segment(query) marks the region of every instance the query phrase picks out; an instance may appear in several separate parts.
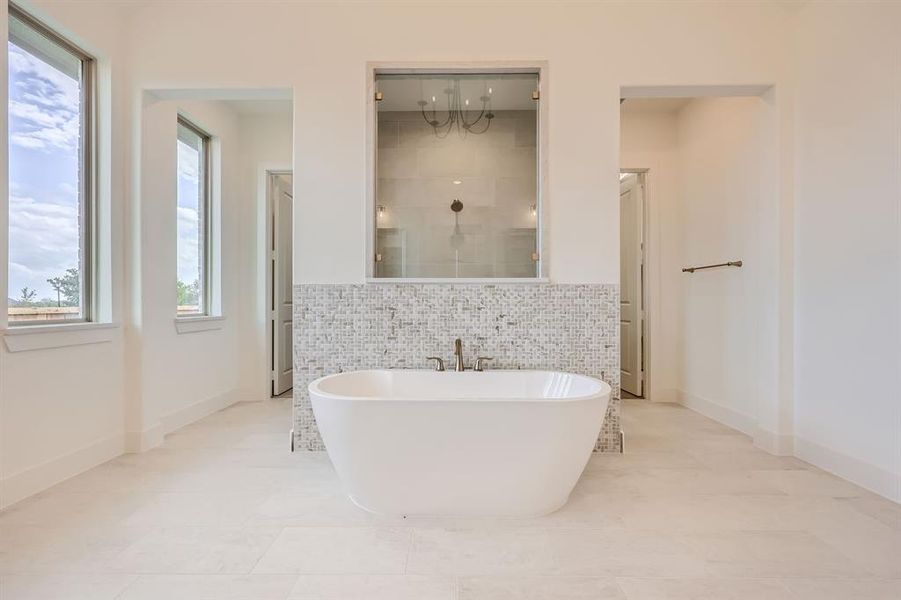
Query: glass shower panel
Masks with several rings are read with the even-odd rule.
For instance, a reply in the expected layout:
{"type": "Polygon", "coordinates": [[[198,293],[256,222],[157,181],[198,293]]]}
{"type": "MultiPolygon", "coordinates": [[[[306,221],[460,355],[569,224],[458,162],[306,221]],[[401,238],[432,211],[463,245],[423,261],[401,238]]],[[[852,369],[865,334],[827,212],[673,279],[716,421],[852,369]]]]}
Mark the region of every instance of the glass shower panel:
{"type": "Polygon", "coordinates": [[[377,74],[376,85],[381,98],[377,105],[376,201],[375,212],[375,277],[402,278],[533,278],[538,276],[538,73],[377,74]]]}

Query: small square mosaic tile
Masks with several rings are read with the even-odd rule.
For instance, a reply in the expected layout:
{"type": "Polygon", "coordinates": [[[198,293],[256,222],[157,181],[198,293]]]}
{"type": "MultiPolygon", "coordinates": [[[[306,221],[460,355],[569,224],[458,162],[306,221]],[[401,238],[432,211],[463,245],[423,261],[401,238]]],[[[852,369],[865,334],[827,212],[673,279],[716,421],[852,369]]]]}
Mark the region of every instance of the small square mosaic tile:
{"type": "Polygon", "coordinates": [[[620,452],[619,329],[619,287],[611,284],[303,284],[294,286],[294,416],[295,448],[299,450],[323,450],[306,386],[317,377],[344,371],[381,368],[429,368],[425,356],[442,356],[451,365],[454,338],[462,338],[468,367],[478,355],[495,357],[489,367],[497,369],[539,369],[564,371],[598,377],[612,386],[613,394],[595,451],[620,452]]]}

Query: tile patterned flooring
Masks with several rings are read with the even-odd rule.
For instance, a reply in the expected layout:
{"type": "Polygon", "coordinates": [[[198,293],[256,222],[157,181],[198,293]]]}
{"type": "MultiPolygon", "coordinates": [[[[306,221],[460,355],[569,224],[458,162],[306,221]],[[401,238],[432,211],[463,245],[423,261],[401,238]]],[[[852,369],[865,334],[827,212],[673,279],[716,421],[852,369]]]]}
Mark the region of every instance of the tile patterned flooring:
{"type": "Polygon", "coordinates": [[[679,406],[625,401],[626,455],[594,455],[568,505],[552,515],[533,520],[382,518],[358,510],[345,499],[324,453],[289,454],[290,398],[233,406],[168,436],[162,447],[143,454],[122,456],[19,504],[0,515],[0,599],[5,600],[91,599],[401,600],[776,599],[901,599],[901,507],[792,458],[774,457],[754,448],[746,437],[679,406]]]}

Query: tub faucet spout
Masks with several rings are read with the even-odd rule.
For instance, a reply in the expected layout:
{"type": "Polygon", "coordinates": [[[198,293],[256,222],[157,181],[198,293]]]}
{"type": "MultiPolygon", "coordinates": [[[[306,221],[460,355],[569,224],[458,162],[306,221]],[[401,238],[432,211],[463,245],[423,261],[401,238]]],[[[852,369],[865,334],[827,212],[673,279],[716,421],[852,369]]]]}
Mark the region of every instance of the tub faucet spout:
{"type": "Polygon", "coordinates": [[[455,371],[460,372],[464,371],[465,369],[463,358],[462,342],[460,338],[457,338],[454,343],[455,369],[455,371]]]}

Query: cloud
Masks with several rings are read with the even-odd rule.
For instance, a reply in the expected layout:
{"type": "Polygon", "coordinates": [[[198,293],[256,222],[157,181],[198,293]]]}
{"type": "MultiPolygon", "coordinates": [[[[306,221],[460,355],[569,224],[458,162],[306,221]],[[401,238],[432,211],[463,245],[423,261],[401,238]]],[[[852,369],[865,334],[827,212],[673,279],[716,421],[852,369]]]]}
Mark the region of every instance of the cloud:
{"type": "Polygon", "coordinates": [[[77,206],[43,203],[29,197],[11,196],[9,203],[9,254],[10,266],[9,281],[11,290],[18,290],[26,286],[38,290],[38,297],[51,296],[51,289],[45,279],[63,274],[67,268],[79,267],[79,220],[77,206]]]}
{"type": "Polygon", "coordinates": [[[9,140],[11,144],[22,148],[49,152],[55,149],[74,150],[78,147],[80,132],[80,101],[79,82],[10,43],[8,47],[10,86],[9,110],[10,126],[9,140]]]}
{"type": "Polygon", "coordinates": [[[199,237],[199,215],[196,209],[179,206],[177,210],[177,275],[178,279],[187,283],[191,283],[199,278],[200,260],[199,237]]]}
{"type": "Polygon", "coordinates": [[[196,185],[199,180],[199,152],[195,149],[178,139],[177,146],[177,175],[180,179],[184,179],[196,185]]]}
{"type": "Polygon", "coordinates": [[[200,264],[200,216],[198,208],[199,152],[195,149],[179,140],[177,144],[177,249],[177,278],[183,282],[191,283],[199,278],[200,264]]]}

